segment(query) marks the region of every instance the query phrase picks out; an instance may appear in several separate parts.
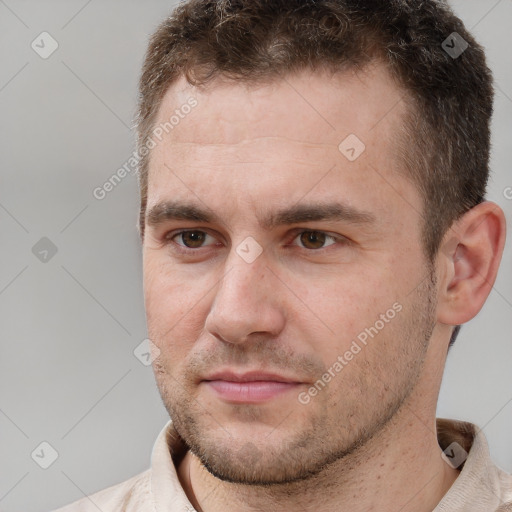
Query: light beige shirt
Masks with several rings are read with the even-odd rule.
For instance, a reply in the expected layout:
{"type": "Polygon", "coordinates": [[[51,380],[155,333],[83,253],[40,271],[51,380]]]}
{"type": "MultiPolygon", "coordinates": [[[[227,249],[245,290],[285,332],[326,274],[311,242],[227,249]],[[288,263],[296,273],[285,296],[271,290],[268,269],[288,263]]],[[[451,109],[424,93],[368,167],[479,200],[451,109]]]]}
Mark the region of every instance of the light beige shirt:
{"type": "MultiPolygon", "coordinates": [[[[448,458],[453,460],[457,457],[466,457],[459,476],[433,512],[512,512],[512,476],[493,464],[490,458],[487,442],[482,432],[474,424],[437,418],[438,441],[448,458]]],[[[123,482],[81,499],[54,512],[134,512],[195,512],[179,482],[174,461],[180,461],[187,449],[169,421],[157,438],[152,452],[150,469],[123,482]]]]}

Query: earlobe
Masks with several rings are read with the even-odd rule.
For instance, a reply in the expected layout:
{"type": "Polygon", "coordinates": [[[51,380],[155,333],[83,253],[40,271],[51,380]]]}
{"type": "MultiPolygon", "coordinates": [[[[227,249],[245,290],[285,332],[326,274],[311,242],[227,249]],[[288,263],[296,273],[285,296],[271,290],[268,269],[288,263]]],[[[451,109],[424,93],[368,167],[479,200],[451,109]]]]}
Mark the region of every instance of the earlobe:
{"type": "Polygon", "coordinates": [[[506,223],[503,211],[497,204],[488,201],[479,204],[470,210],[454,223],[445,236],[439,252],[438,267],[442,266],[438,303],[438,321],[445,324],[454,325],[460,325],[470,320],[479,312],[488,296],[495,282],[504,247],[506,234],[506,223]]]}

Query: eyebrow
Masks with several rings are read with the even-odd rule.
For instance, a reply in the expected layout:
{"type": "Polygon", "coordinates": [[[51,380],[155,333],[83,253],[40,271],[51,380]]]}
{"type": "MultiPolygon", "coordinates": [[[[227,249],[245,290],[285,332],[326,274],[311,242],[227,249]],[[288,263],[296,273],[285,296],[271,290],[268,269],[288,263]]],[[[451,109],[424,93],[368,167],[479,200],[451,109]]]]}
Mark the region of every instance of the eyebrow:
{"type": "Polygon", "coordinates": [[[260,223],[265,229],[271,229],[277,226],[306,222],[319,221],[341,221],[352,224],[361,225],[368,225],[376,223],[376,218],[374,214],[367,211],[363,211],[342,203],[322,203],[318,204],[299,204],[283,209],[271,214],[260,223]]]}
{"type": "MultiPolygon", "coordinates": [[[[297,204],[271,213],[258,222],[263,229],[269,230],[282,225],[288,225],[306,222],[321,221],[339,221],[360,226],[376,224],[377,218],[372,212],[360,210],[346,204],[337,202],[332,203],[297,204]]],[[[213,211],[192,204],[173,201],[163,201],[150,208],[146,215],[146,223],[150,226],[155,227],[165,222],[173,220],[183,220],[207,223],[224,223],[213,211]]]]}

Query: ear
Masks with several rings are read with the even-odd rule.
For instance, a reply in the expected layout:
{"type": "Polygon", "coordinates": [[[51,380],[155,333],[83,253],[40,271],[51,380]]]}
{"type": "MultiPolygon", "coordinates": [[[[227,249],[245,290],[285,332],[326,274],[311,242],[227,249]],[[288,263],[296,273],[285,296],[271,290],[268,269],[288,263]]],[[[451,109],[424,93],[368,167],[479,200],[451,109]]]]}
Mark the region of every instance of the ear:
{"type": "Polygon", "coordinates": [[[495,282],[504,247],[506,235],[506,220],[502,209],[494,202],[486,201],[472,208],[454,223],[444,236],[437,258],[437,265],[439,281],[438,310],[437,321],[449,325],[460,325],[475,317],[485,302],[495,282]]]}

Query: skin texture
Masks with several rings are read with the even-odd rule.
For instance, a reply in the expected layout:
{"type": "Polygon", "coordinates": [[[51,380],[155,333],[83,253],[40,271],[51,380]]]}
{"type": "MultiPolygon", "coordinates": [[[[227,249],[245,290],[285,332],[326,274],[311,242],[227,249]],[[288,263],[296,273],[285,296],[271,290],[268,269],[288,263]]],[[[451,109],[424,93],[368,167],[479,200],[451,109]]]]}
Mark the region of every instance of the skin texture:
{"type": "Polygon", "coordinates": [[[246,85],[218,79],[200,90],[182,80],[172,85],[163,99],[157,124],[165,121],[192,96],[198,105],[151,150],[147,211],[166,200],[202,208],[218,218],[211,221],[168,219],[160,223],[147,222],[143,246],[145,299],[149,337],[160,352],[153,365],[160,394],[178,432],[190,447],[177,472],[191,503],[202,512],[222,510],[432,511],[459,474],[442,460],[435,432],[435,410],[452,326],[468,321],[480,310],[494,282],[504,244],[505,224],[503,213],[495,203],[484,202],[457,221],[447,233],[433,267],[424,258],[421,243],[422,201],[414,185],[397,169],[392,140],[405,108],[401,92],[381,64],[375,63],[365,69],[336,75],[305,72],[265,85],[246,85]],[[218,396],[203,380],[214,372],[227,369],[240,373],[259,370],[280,374],[299,383],[294,388],[261,403],[233,403],[218,396]],[[375,217],[372,223],[356,223],[343,220],[314,220],[265,228],[259,221],[282,208],[339,202],[375,217]],[[383,325],[339,371],[332,371],[334,363],[351,349],[358,335],[381,319],[383,325]],[[356,134],[366,148],[356,160],[350,162],[337,147],[350,134],[356,134]],[[250,236],[263,248],[261,254],[249,264],[236,252],[250,236]],[[298,400],[330,369],[335,376],[305,404],[298,400]],[[182,229],[208,234],[185,253],[179,251],[192,239],[176,235],[182,229]],[[392,307],[401,310],[389,318],[392,307]],[[315,232],[314,244],[307,237],[315,232]]]}

